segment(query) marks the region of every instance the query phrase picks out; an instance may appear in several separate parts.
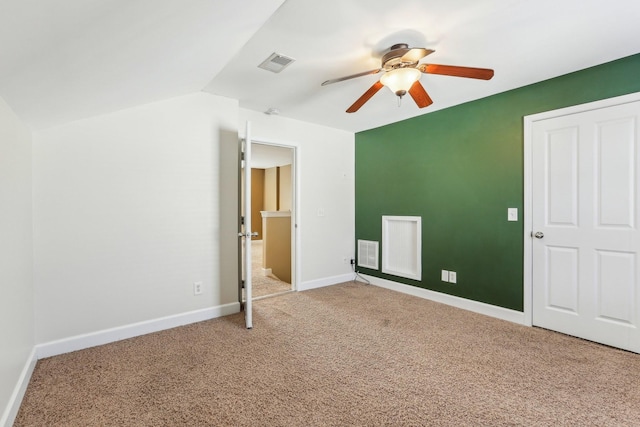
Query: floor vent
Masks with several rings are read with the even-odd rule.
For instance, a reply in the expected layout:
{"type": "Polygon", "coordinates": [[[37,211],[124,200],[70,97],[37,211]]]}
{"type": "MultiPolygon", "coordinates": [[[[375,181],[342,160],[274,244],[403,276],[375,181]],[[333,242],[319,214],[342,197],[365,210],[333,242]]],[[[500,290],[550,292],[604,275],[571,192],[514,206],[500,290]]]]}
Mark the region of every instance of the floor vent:
{"type": "Polygon", "coordinates": [[[294,59],[277,53],[273,53],[257,67],[276,73],[279,73],[290,64],[295,61],[294,59]]]}
{"type": "Polygon", "coordinates": [[[379,268],[379,264],[378,249],[379,245],[377,241],[358,240],[358,266],[365,268],[373,269],[377,270],[379,268]]]}

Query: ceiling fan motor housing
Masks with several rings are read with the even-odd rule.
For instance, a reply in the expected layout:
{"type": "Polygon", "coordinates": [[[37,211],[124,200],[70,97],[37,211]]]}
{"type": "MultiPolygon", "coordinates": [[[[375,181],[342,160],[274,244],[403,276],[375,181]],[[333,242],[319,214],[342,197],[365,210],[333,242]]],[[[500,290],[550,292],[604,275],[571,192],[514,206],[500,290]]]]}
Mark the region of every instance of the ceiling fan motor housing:
{"type": "Polygon", "coordinates": [[[406,43],[394,44],[390,49],[382,58],[382,66],[385,70],[389,70],[399,68],[411,66],[415,66],[418,62],[403,62],[402,58],[405,54],[411,50],[406,43]]]}

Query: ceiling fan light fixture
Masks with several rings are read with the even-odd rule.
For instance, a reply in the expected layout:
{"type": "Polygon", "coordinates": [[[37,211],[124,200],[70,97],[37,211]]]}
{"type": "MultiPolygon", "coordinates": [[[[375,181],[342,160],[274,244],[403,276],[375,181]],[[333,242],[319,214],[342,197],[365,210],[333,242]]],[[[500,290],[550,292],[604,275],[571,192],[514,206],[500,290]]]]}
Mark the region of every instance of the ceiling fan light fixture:
{"type": "Polygon", "coordinates": [[[398,68],[387,72],[380,78],[380,82],[400,98],[408,92],[414,83],[420,79],[422,72],[415,68],[398,68]]]}

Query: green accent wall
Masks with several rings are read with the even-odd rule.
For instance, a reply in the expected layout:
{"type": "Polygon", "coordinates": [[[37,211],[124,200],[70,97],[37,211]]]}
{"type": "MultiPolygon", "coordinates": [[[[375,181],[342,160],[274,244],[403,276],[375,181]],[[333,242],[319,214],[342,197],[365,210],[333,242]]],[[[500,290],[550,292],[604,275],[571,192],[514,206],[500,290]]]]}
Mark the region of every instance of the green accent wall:
{"type": "MultiPolygon", "coordinates": [[[[381,242],[381,217],[385,215],[422,216],[422,281],[417,281],[384,274],[380,270],[358,269],[365,274],[523,312],[523,277],[524,215],[523,116],[640,91],[640,54],[615,61],[418,117],[355,134],[356,238],[381,242]],[[441,282],[441,269],[457,271],[457,284],[441,282]],[[518,207],[519,222],[507,222],[508,207],[518,207]]],[[[501,70],[496,70],[497,79],[501,70]]]]}

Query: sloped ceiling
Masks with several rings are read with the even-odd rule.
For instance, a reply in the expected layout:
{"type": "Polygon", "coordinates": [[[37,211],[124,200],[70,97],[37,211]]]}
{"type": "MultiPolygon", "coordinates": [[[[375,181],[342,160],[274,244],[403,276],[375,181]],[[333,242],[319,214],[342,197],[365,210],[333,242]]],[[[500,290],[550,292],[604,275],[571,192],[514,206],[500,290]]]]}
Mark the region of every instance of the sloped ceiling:
{"type": "Polygon", "coordinates": [[[38,129],[78,119],[202,90],[280,6],[283,0],[0,0],[0,95],[29,126],[38,129]]]}
{"type": "Polygon", "coordinates": [[[240,0],[3,0],[0,4],[0,94],[31,127],[37,129],[153,101],[202,90],[239,100],[241,107],[258,111],[277,108],[283,116],[351,131],[369,129],[617,59],[640,52],[639,0],[482,0],[240,0]],[[494,79],[487,81],[424,74],[421,80],[435,104],[419,110],[409,97],[398,107],[396,96],[384,88],[357,112],[349,115],[344,111],[381,76],[371,75],[323,87],[319,84],[325,80],[380,67],[380,55],[393,44],[402,42],[436,50],[422,62],[492,68],[496,70],[494,79]],[[256,67],[273,52],[293,57],[296,61],[277,75],[256,67]]]}

